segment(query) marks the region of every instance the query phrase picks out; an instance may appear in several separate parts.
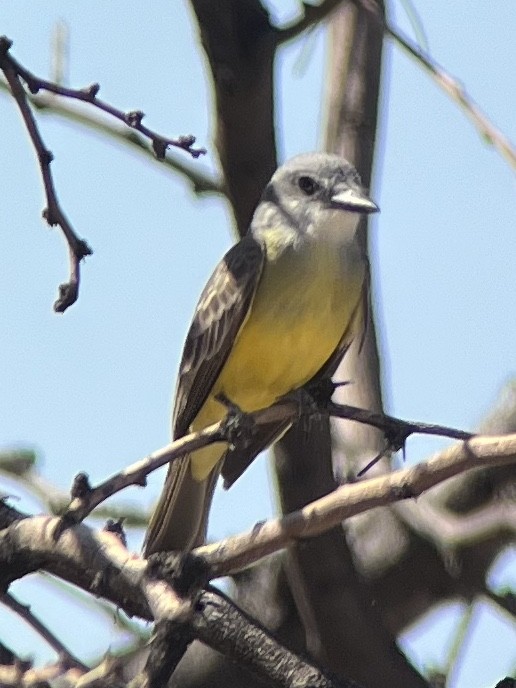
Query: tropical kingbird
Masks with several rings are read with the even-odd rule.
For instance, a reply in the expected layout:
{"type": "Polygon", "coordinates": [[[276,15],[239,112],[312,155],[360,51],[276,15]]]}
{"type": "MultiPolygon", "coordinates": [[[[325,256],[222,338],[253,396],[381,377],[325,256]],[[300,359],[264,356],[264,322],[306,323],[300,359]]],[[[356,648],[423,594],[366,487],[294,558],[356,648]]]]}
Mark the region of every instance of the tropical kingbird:
{"type": "MultiPolygon", "coordinates": [[[[247,234],[222,258],[201,294],[185,343],[178,377],[173,418],[174,440],[222,420],[228,410],[221,397],[248,413],[267,408],[280,398],[317,378],[331,375],[352,339],[363,330],[368,298],[368,263],[355,233],[362,213],[378,212],[378,206],[366,195],[355,168],[343,158],[331,154],[313,153],[295,157],[277,170],[266,187],[247,234]]],[[[214,487],[221,472],[227,487],[241,475],[257,454],[282,436],[290,424],[278,420],[260,428],[250,447],[230,449],[226,443],[215,443],[171,463],[164,489],[149,526],[144,547],[146,555],[161,550],[187,550],[203,543],[214,487]]]]}

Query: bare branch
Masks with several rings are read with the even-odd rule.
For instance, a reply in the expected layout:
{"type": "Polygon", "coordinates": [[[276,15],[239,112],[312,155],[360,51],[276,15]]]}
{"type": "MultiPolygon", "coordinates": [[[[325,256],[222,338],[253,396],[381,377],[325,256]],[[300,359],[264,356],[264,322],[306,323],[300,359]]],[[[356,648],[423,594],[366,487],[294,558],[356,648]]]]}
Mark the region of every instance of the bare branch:
{"type": "MultiPolygon", "coordinates": [[[[506,136],[495,126],[468,93],[463,85],[440,65],[427,53],[415,44],[397,28],[385,21],[382,14],[374,0],[346,0],[363,7],[382,25],[384,33],[392,39],[404,50],[410,54],[430,75],[434,81],[463,111],[470,119],[484,140],[491,144],[504,157],[511,167],[516,168],[516,149],[506,136]]],[[[279,44],[293,39],[316,23],[325,19],[343,0],[327,0],[317,5],[310,5],[303,2],[303,14],[301,18],[277,32],[277,39],[279,44]]]]}
{"type": "Polygon", "coordinates": [[[39,634],[58,654],[60,658],[60,663],[65,670],[76,668],[83,672],[89,671],[89,668],[73,655],[51,631],[34,615],[29,606],[21,603],[12,595],[7,592],[0,595],[0,602],[9,609],[17,614],[39,634]]]}
{"type": "Polygon", "coordinates": [[[184,455],[213,443],[224,439],[224,420],[201,431],[187,435],[156,451],[146,458],[136,462],[127,468],[115,474],[94,488],[89,485],[86,474],[79,474],[72,491],[73,497],[72,501],[63,517],[62,529],[79,522],[90,514],[93,509],[106,499],[125,488],[131,485],[145,486],[147,475],[164,465],[184,455]],[[77,486],[77,481],[81,483],[80,487],[77,486]]]}
{"type": "Polygon", "coordinates": [[[470,469],[516,462],[516,434],[498,437],[478,437],[454,445],[421,464],[380,477],[342,486],[329,495],[315,501],[298,511],[257,525],[247,533],[229,538],[218,543],[198,548],[194,552],[207,560],[216,575],[223,576],[239,570],[250,563],[279,549],[290,546],[298,539],[317,535],[339,524],[345,519],[378,506],[384,506],[400,500],[415,497],[446,479],[470,469]]]}
{"type": "Polygon", "coordinates": [[[194,148],[195,137],[191,135],[169,138],[163,137],[142,124],[144,114],[140,111],[124,112],[97,98],[99,88],[98,84],[94,84],[85,89],[70,89],[37,77],[18,63],[10,53],[12,42],[3,35],[0,39],[0,68],[5,76],[13,97],[18,106],[37,155],[44,186],[47,206],[42,215],[50,226],[59,226],[67,242],[69,255],[69,281],[60,285],[58,298],[54,304],[54,311],[62,312],[75,303],[78,297],[80,281],[80,265],[82,260],[93,253],[86,241],[78,237],[58,201],[50,168],[53,158],[52,154],[45,146],[29,104],[28,98],[20,80],[24,80],[31,94],[36,94],[42,89],[57,95],[88,103],[117,119],[149,139],[156,157],[160,160],[164,159],[168,147],[173,146],[189,153],[194,159],[207,152],[202,148],[194,148]]]}
{"type": "Polygon", "coordinates": [[[386,23],[385,33],[422,65],[434,81],[452,100],[456,102],[463,111],[470,119],[484,140],[492,145],[506,160],[512,168],[516,168],[516,149],[506,136],[495,126],[468,93],[464,86],[454,77],[428,55],[411,42],[409,38],[403,35],[399,29],[394,29],[386,23]]]}
{"type": "MultiPolygon", "coordinates": [[[[11,67],[22,80],[26,83],[29,90],[32,94],[36,94],[41,90],[45,90],[60,96],[88,103],[122,122],[151,140],[155,154],[158,159],[163,159],[167,148],[171,146],[181,149],[188,153],[195,159],[207,153],[205,148],[193,148],[196,138],[192,135],[182,135],[176,138],[167,138],[141,124],[145,114],[139,110],[131,111],[127,113],[96,97],[101,87],[96,83],[82,89],[76,89],[68,88],[47,80],[37,77],[17,62],[13,57],[9,55],[8,60],[11,67]]],[[[2,49],[6,53],[11,46],[11,42],[6,37],[2,37],[2,49]]]]}
{"type": "MultiPolygon", "coordinates": [[[[99,132],[118,141],[143,155],[148,159],[157,160],[151,145],[137,132],[116,123],[112,124],[104,118],[85,111],[81,106],[73,106],[51,94],[29,95],[29,102],[42,114],[55,116],[87,128],[95,132],[99,132]]],[[[165,157],[161,162],[163,167],[172,173],[180,176],[191,185],[193,192],[199,196],[211,194],[224,195],[223,181],[202,171],[198,167],[181,159],[176,155],[172,156],[168,151],[165,157]]],[[[0,84],[0,91],[8,90],[7,84],[1,79],[0,84]]]]}
{"type": "MultiPolygon", "coordinates": [[[[213,591],[204,592],[186,589],[186,595],[178,593],[169,581],[168,565],[179,566],[186,560],[206,571],[204,563],[192,555],[155,555],[147,563],[130,554],[117,539],[106,533],[96,533],[82,523],[70,529],[55,544],[52,534],[58,520],[40,516],[19,519],[0,532],[0,585],[8,585],[14,569],[18,578],[33,570],[38,559],[37,565],[121,606],[129,613],[136,613],[143,618],[153,618],[163,630],[162,642],[172,635],[175,642],[179,634],[190,642],[195,636],[213,648],[245,664],[256,674],[287,688],[293,688],[303,674],[313,679],[309,684],[323,688],[350,688],[357,685],[342,679],[338,681],[328,676],[316,666],[281,647],[277,641],[226,598],[213,591]]],[[[150,656],[146,667],[131,685],[150,685],[143,682],[161,672],[161,666],[153,666],[150,656]]],[[[100,672],[98,667],[87,674],[93,679],[100,672]]],[[[0,505],[0,529],[2,526],[4,505],[0,505]]]]}
{"type": "Polygon", "coordinates": [[[54,304],[54,311],[62,312],[77,300],[80,280],[80,263],[87,255],[91,255],[92,251],[86,242],[78,237],[61,207],[57,199],[50,166],[53,157],[51,153],[45,146],[27,100],[25,92],[20,82],[18,67],[8,53],[11,43],[4,37],[0,37],[0,67],[4,73],[14,98],[19,108],[37,155],[45,190],[47,206],[43,212],[43,216],[50,226],[59,225],[67,242],[69,251],[69,282],[59,285],[59,297],[54,304]]]}
{"type": "Polygon", "coordinates": [[[399,450],[411,434],[418,433],[437,435],[460,439],[469,439],[474,436],[470,433],[441,426],[400,420],[390,416],[373,412],[347,405],[340,405],[321,400],[322,411],[312,404],[303,407],[303,396],[299,402],[291,396],[287,396],[271,407],[248,414],[242,414],[237,410],[230,411],[223,420],[198,432],[191,433],[154,452],[149,456],[116,473],[96,487],[92,487],[85,472],[76,476],[72,490],[72,501],[62,518],[61,528],[56,532],[57,538],[63,529],[83,520],[103,501],[129,486],[134,485],[145,486],[147,475],[164,465],[192,452],[216,442],[247,443],[257,426],[276,420],[298,420],[301,414],[309,417],[323,413],[371,425],[382,430],[386,438],[386,450],[399,450]]]}

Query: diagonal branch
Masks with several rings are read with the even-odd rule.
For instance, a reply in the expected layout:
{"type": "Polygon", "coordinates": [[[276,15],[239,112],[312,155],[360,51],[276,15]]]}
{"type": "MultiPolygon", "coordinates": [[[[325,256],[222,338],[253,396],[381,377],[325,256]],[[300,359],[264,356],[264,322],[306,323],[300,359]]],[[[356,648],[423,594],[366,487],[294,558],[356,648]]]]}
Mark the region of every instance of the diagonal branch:
{"type": "MultiPolygon", "coordinates": [[[[151,145],[138,133],[114,123],[108,123],[103,117],[88,113],[81,107],[74,107],[53,95],[43,94],[29,95],[29,101],[40,114],[54,116],[103,134],[118,141],[143,155],[147,159],[151,158],[156,162],[156,157],[151,145]]],[[[164,168],[181,177],[190,184],[194,193],[199,196],[211,194],[224,195],[223,182],[215,176],[199,170],[197,166],[190,164],[177,156],[172,157],[168,154],[161,162],[164,168]]],[[[7,84],[0,79],[0,92],[9,91],[7,84]]]]}
{"type": "Polygon", "coordinates": [[[7,592],[0,595],[0,602],[9,609],[17,614],[27,623],[56,651],[60,658],[60,663],[64,670],[75,668],[83,672],[89,671],[88,667],[75,657],[51,631],[34,615],[29,606],[22,604],[10,593],[7,592]]]}
{"type": "Polygon", "coordinates": [[[421,464],[380,477],[353,484],[343,485],[332,493],[313,502],[300,510],[255,526],[252,530],[244,534],[235,536],[214,544],[198,548],[195,553],[205,558],[216,575],[223,576],[239,570],[250,563],[279,549],[291,546],[299,539],[317,535],[339,524],[345,519],[379,506],[384,506],[404,499],[413,498],[432,487],[451,477],[470,469],[516,462],[516,434],[497,437],[478,437],[454,445],[421,464]]]}
{"type": "MultiPolygon", "coordinates": [[[[206,153],[206,148],[193,148],[196,138],[192,135],[182,135],[176,138],[166,138],[142,124],[144,113],[138,110],[125,112],[102,100],[97,97],[100,87],[97,83],[91,85],[83,89],[68,88],[34,75],[11,56],[7,58],[11,67],[22,80],[26,83],[29,90],[34,96],[41,90],[45,90],[60,96],[88,103],[122,122],[151,140],[155,154],[158,159],[163,159],[167,148],[171,146],[181,149],[190,154],[194,159],[206,153]]],[[[2,48],[6,53],[12,45],[10,40],[1,36],[2,48]]]]}
{"type": "Polygon", "coordinates": [[[123,489],[132,485],[145,486],[147,475],[164,465],[192,452],[216,442],[241,443],[245,446],[249,441],[257,426],[280,420],[297,420],[301,414],[310,417],[326,411],[331,415],[371,425],[380,429],[384,432],[387,442],[387,449],[396,450],[400,449],[408,437],[414,433],[430,434],[458,439],[468,440],[474,436],[470,433],[441,426],[400,420],[400,419],[347,405],[329,404],[323,403],[323,412],[313,405],[301,407],[298,401],[288,396],[273,406],[248,414],[230,412],[223,420],[200,431],[191,433],[154,452],[149,456],[130,465],[93,488],[89,483],[88,476],[84,473],[77,474],[72,489],[72,501],[64,514],[56,536],[69,526],[85,519],[99,504],[123,489]]]}
{"type": "Polygon", "coordinates": [[[432,58],[427,52],[422,50],[397,28],[385,21],[375,0],[326,0],[317,5],[310,5],[306,3],[302,3],[303,12],[300,18],[276,32],[279,44],[292,40],[318,22],[325,20],[332,11],[341,3],[350,2],[361,6],[368,11],[383,28],[384,33],[408,53],[427,71],[438,87],[448,95],[463,111],[467,115],[479,132],[483,139],[491,144],[504,157],[511,167],[516,168],[516,151],[514,146],[511,142],[491,121],[469,94],[463,85],[432,58]]]}

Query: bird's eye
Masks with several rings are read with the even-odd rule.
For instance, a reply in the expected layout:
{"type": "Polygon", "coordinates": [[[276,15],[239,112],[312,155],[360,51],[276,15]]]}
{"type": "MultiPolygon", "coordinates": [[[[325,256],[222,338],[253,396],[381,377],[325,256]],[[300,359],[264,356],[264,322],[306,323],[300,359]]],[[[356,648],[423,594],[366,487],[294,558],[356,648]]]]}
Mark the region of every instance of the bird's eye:
{"type": "Polygon", "coordinates": [[[301,176],[298,180],[298,185],[301,190],[307,195],[312,195],[319,189],[319,185],[312,177],[308,176],[301,176]]]}

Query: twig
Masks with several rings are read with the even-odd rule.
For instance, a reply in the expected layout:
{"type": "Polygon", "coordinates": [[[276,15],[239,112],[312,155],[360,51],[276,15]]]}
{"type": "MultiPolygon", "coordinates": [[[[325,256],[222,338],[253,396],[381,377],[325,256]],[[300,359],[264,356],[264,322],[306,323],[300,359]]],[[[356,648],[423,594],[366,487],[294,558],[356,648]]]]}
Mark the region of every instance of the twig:
{"type": "MultiPolygon", "coordinates": [[[[47,80],[37,77],[17,62],[13,57],[9,56],[10,65],[23,80],[32,94],[37,94],[41,89],[64,97],[88,103],[119,120],[131,128],[138,131],[151,140],[154,151],[158,159],[163,159],[167,148],[171,146],[181,149],[188,153],[194,158],[206,154],[206,148],[193,148],[196,138],[192,135],[182,135],[176,138],[167,138],[141,124],[145,114],[139,110],[124,112],[97,97],[100,88],[99,84],[95,83],[83,89],[68,88],[47,80]]],[[[4,52],[8,51],[13,42],[3,36],[0,40],[8,48],[3,48],[4,52]]]]}
{"type": "Polygon", "coordinates": [[[34,615],[29,606],[22,604],[10,593],[7,592],[0,595],[0,601],[8,608],[17,614],[39,634],[58,654],[60,658],[60,662],[64,669],[76,668],[83,672],[89,671],[89,668],[74,656],[48,628],[34,615]]]}
{"type": "MultiPolygon", "coordinates": [[[[147,457],[132,464],[127,468],[115,474],[94,488],[90,487],[86,474],[79,474],[72,492],[75,493],[69,507],[62,518],[62,529],[81,521],[89,515],[93,509],[106,499],[130,485],[146,486],[146,476],[160,467],[186,454],[223,439],[224,420],[199,432],[189,434],[154,452],[147,457]],[[80,481],[80,487],[76,484],[80,481]]],[[[61,530],[56,535],[60,534],[61,530]]]]}
{"type": "Polygon", "coordinates": [[[78,237],[58,201],[50,168],[53,157],[51,152],[46,148],[31,110],[26,92],[22,85],[21,80],[25,82],[30,93],[35,95],[42,89],[60,96],[88,103],[122,122],[150,140],[154,153],[159,160],[164,160],[168,146],[180,148],[195,158],[207,152],[202,148],[194,148],[195,136],[189,135],[168,139],[141,124],[144,114],[140,111],[124,112],[97,98],[100,85],[94,84],[84,89],[71,89],[37,77],[21,65],[10,53],[12,43],[6,36],[0,36],[0,68],[5,76],[13,97],[18,106],[37,155],[44,186],[47,206],[42,215],[50,226],[59,226],[67,242],[69,255],[69,281],[59,285],[59,295],[54,305],[55,312],[62,312],[75,303],[78,297],[80,281],[80,262],[93,252],[86,241],[78,237]]]}
{"type": "Polygon", "coordinates": [[[411,42],[409,38],[405,36],[398,30],[386,25],[385,32],[389,36],[420,63],[427,71],[435,82],[452,100],[456,102],[470,119],[484,140],[492,145],[506,160],[512,168],[516,168],[516,149],[509,139],[495,126],[468,93],[464,86],[454,77],[428,55],[411,42]]]}
{"type": "MultiPolygon", "coordinates": [[[[72,106],[52,95],[44,94],[29,96],[30,103],[42,114],[56,116],[66,121],[83,126],[96,132],[100,132],[119,141],[125,145],[156,161],[156,157],[151,145],[139,133],[121,126],[117,123],[111,123],[101,116],[93,116],[93,113],[86,112],[81,106],[72,106]]],[[[172,173],[181,176],[191,185],[193,192],[199,196],[211,194],[224,195],[224,189],[222,180],[201,170],[197,167],[176,156],[172,156],[167,152],[166,157],[161,161],[162,165],[172,173]]],[[[0,91],[8,91],[8,85],[0,79],[0,91]]]]}
{"type": "Polygon", "coordinates": [[[216,576],[225,576],[237,571],[260,558],[291,545],[298,539],[317,535],[339,524],[345,519],[373,508],[420,495],[424,491],[448,478],[473,468],[512,463],[516,461],[516,434],[497,437],[478,437],[456,444],[421,464],[380,477],[353,484],[343,485],[329,495],[315,501],[298,511],[257,525],[247,533],[228,538],[218,543],[197,548],[194,552],[205,558],[216,576]]]}
{"type": "Polygon", "coordinates": [[[56,538],[66,528],[83,520],[103,501],[131,485],[146,486],[146,476],[158,468],[196,450],[216,442],[241,442],[245,445],[249,440],[248,433],[253,433],[255,427],[273,420],[297,419],[300,413],[308,416],[325,412],[338,417],[372,425],[380,429],[385,433],[388,447],[392,450],[399,450],[411,434],[418,433],[429,434],[467,440],[474,436],[470,433],[437,425],[405,421],[348,405],[340,405],[324,401],[321,410],[314,406],[300,407],[299,403],[291,397],[286,397],[273,406],[250,414],[242,414],[250,418],[250,423],[242,422],[242,418],[230,412],[223,420],[200,431],[192,433],[172,442],[143,459],[118,472],[94,488],[89,483],[88,476],[83,473],[78,474],[72,488],[72,501],[62,517],[61,527],[56,533],[56,538]],[[228,433],[236,433],[236,437],[229,437],[228,433]]]}
{"type": "Polygon", "coordinates": [[[92,254],[92,250],[84,240],[79,239],[58,202],[50,168],[52,154],[45,146],[27,100],[25,92],[20,82],[19,68],[8,53],[11,43],[4,37],[0,37],[0,67],[4,73],[14,98],[18,106],[37,154],[45,191],[47,206],[43,212],[43,217],[50,226],[59,225],[68,244],[69,256],[69,282],[59,285],[59,296],[53,307],[56,312],[63,312],[77,300],[80,281],[80,263],[83,258],[92,254]]]}
{"type": "MultiPolygon", "coordinates": [[[[516,169],[516,151],[514,146],[509,140],[490,120],[470,96],[462,84],[399,30],[384,20],[382,14],[374,0],[348,0],[368,11],[382,27],[385,34],[394,40],[401,48],[407,52],[427,71],[438,86],[465,112],[484,139],[493,145],[496,150],[503,156],[512,167],[516,169]]],[[[315,23],[323,20],[344,0],[327,0],[314,7],[303,2],[303,13],[301,17],[291,24],[277,31],[277,40],[278,44],[294,39],[315,23]]]]}

